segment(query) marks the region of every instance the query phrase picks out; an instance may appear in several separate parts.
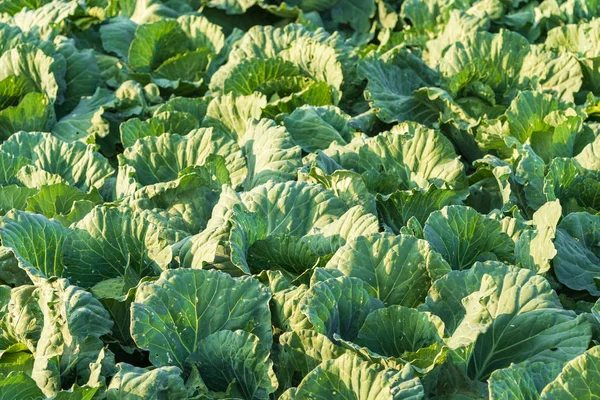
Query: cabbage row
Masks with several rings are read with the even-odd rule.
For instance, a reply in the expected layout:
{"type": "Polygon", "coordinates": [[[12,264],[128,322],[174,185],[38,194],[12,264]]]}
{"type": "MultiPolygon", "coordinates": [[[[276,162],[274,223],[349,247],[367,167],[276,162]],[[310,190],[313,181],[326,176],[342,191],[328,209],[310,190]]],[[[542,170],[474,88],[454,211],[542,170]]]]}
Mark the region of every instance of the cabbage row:
{"type": "Polygon", "coordinates": [[[592,400],[600,393],[600,142],[600,2],[589,0],[78,0],[0,0],[0,399],[205,399],[350,399],[354,400],[443,399],[592,400]]]}

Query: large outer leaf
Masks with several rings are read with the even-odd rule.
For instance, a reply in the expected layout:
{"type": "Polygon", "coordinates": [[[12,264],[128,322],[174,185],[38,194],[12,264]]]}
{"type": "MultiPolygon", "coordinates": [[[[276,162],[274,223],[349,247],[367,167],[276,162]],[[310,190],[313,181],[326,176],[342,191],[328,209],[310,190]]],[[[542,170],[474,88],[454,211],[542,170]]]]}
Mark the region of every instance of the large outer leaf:
{"type": "Polygon", "coordinates": [[[342,199],[349,205],[360,205],[370,212],[376,215],[375,197],[370,193],[366,183],[361,175],[351,171],[338,169],[334,169],[333,163],[336,163],[320,152],[312,163],[309,170],[307,165],[303,170],[299,171],[298,180],[314,183],[317,183],[334,192],[336,196],[342,199]],[[331,168],[326,164],[331,163],[331,168]]]}
{"type": "Polygon", "coordinates": [[[152,117],[144,121],[134,118],[126,121],[120,125],[120,131],[121,141],[124,147],[128,147],[134,144],[138,139],[149,136],[160,136],[165,133],[177,134],[183,136],[189,133],[193,130],[199,127],[199,121],[191,117],[190,114],[177,111],[164,111],[166,112],[157,113],[152,117]]]}
{"type": "Polygon", "coordinates": [[[99,30],[103,48],[108,52],[112,52],[127,62],[128,53],[131,42],[134,38],[137,25],[132,21],[127,18],[118,17],[111,20],[106,24],[102,25],[99,30]]]}
{"type": "Polygon", "coordinates": [[[268,235],[284,234],[294,236],[302,236],[307,234],[312,228],[322,228],[340,217],[346,212],[347,207],[343,201],[335,196],[331,191],[323,190],[321,186],[291,181],[283,183],[268,183],[243,194],[242,199],[250,211],[259,213],[266,223],[268,235]]]}
{"type": "Polygon", "coordinates": [[[343,78],[342,66],[338,60],[335,49],[316,40],[306,37],[302,37],[293,42],[291,47],[278,54],[284,59],[290,61],[297,65],[301,70],[315,81],[326,82],[332,91],[334,104],[338,103],[341,95],[340,90],[342,84],[343,78]]]}
{"type": "Polygon", "coordinates": [[[278,368],[278,376],[284,375],[285,381],[280,384],[290,384],[292,377],[296,371],[304,376],[325,361],[336,359],[348,351],[334,343],[324,335],[311,330],[297,330],[292,332],[286,332],[279,337],[278,368]]]}
{"type": "Polygon", "coordinates": [[[392,357],[400,357],[406,352],[415,352],[420,349],[442,342],[443,330],[443,324],[440,319],[428,313],[424,313],[417,310],[401,306],[392,306],[377,310],[368,315],[356,338],[355,343],[383,356],[392,357]]]}
{"type": "Polygon", "coordinates": [[[95,52],[91,49],[79,50],[76,46],[75,41],[71,39],[55,39],[56,48],[57,53],[63,56],[66,63],[65,84],[66,88],[63,102],[57,113],[61,116],[72,110],[77,106],[82,97],[92,96],[101,85],[101,80],[100,71],[95,58],[95,52]]]}
{"type": "Polygon", "coordinates": [[[202,378],[211,390],[223,392],[229,390],[232,383],[244,399],[269,399],[270,393],[274,392],[278,383],[272,368],[273,363],[269,358],[269,352],[270,348],[251,333],[241,330],[234,331],[224,330],[214,333],[201,340],[197,351],[191,356],[191,360],[196,364],[202,378]]]}
{"type": "Polygon", "coordinates": [[[447,49],[440,63],[440,71],[443,77],[442,85],[454,96],[471,84],[482,83],[493,90],[494,99],[489,99],[493,102],[506,103],[516,95],[519,89],[541,89],[555,93],[564,100],[571,101],[581,85],[582,77],[581,69],[574,58],[568,55],[558,56],[550,51],[531,46],[525,38],[517,33],[508,31],[502,31],[497,34],[482,32],[473,33],[464,37],[447,49]]]}
{"type": "Polygon", "coordinates": [[[569,362],[555,380],[548,385],[543,391],[541,395],[541,400],[562,400],[575,399],[579,400],[594,399],[600,391],[600,346],[595,346],[583,354],[569,362]]]}
{"type": "Polygon", "coordinates": [[[153,81],[162,88],[173,89],[178,93],[187,94],[194,94],[200,88],[203,81],[204,74],[210,62],[209,53],[208,49],[204,48],[198,50],[186,52],[173,57],[167,60],[159,67],[155,70],[153,81]]]}
{"type": "Polygon", "coordinates": [[[52,133],[56,136],[65,141],[84,141],[90,137],[106,137],[110,132],[109,122],[102,118],[106,107],[107,108],[115,105],[116,98],[110,91],[99,88],[91,96],[81,98],[78,105],[68,114],[62,117],[52,129],[52,133]]]}
{"type": "Polygon", "coordinates": [[[299,302],[298,307],[301,312],[306,315],[314,330],[331,338],[336,334],[346,340],[353,340],[368,315],[373,311],[384,306],[380,300],[370,297],[361,280],[357,278],[345,277],[327,279],[313,285],[299,302]]]}
{"type": "Polygon", "coordinates": [[[237,62],[244,58],[256,57],[259,58],[268,58],[273,57],[285,49],[290,47],[291,43],[302,36],[315,37],[323,39],[330,35],[322,29],[312,32],[301,24],[289,24],[281,28],[270,26],[254,26],[235,44],[230,56],[230,61],[237,62]]]}
{"type": "Polygon", "coordinates": [[[104,280],[123,276],[130,274],[138,280],[142,277],[153,275],[166,267],[171,258],[171,252],[168,246],[178,240],[178,234],[171,229],[155,223],[149,219],[147,213],[139,212],[133,212],[127,208],[97,207],[74,226],[72,231],[66,239],[64,245],[63,261],[67,271],[66,275],[76,283],[85,287],[90,287],[104,280]]]}
{"type": "Polygon", "coordinates": [[[10,76],[22,77],[27,80],[28,84],[35,88],[35,91],[44,95],[48,98],[50,102],[61,100],[58,81],[63,80],[64,70],[64,63],[59,62],[47,55],[40,49],[30,44],[24,44],[16,47],[4,53],[0,58],[0,81],[10,76]]]}
{"type": "Polygon", "coordinates": [[[29,131],[48,131],[55,122],[55,118],[53,106],[44,95],[36,92],[31,92],[26,94],[18,105],[0,111],[0,139],[4,140],[9,138],[12,134],[22,130],[29,131]]]}
{"type": "Polygon", "coordinates": [[[424,236],[433,249],[441,253],[454,269],[462,269],[470,267],[475,261],[496,260],[511,262],[514,258],[514,242],[502,230],[499,222],[488,218],[470,207],[460,206],[447,206],[439,211],[433,212],[428,218],[424,228],[424,236]]]}
{"type": "Polygon", "coordinates": [[[594,281],[600,273],[600,258],[597,251],[597,245],[600,238],[600,217],[585,212],[583,213],[572,213],[565,217],[558,226],[554,242],[557,252],[554,261],[554,270],[559,281],[569,287],[576,290],[586,290],[594,295],[600,295],[600,291],[594,281]]]}
{"type": "Polygon", "coordinates": [[[423,301],[432,282],[451,270],[439,254],[431,250],[427,242],[407,235],[394,236],[386,233],[367,236],[359,236],[349,242],[338,250],[327,264],[325,268],[334,268],[349,276],[359,278],[365,282],[368,291],[386,305],[401,305],[409,307],[415,307],[423,301]]]}
{"type": "Polygon", "coordinates": [[[225,270],[234,276],[243,273],[251,273],[246,259],[246,251],[255,242],[266,238],[266,224],[257,214],[248,212],[247,208],[242,204],[238,194],[232,188],[224,186],[219,199],[213,210],[212,216],[205,230],[199,234],[191,237],[185,242],[179,252],[181,266],[203,269],[207,264],[211,267],[225,270]]]}
{"type": "Polygon", "coordinates": [[[36,32],[45,39],[51,38],[53,33],[56,29],[55,25],[65,21],[68,17],[74,17],[81,10],[77,2],[68,1],[70,2],[50,1],[44,0],[40,2],[37,1],[32,4],[27,4],[25,8],[21,10],[13,16],[12,23],[26,32],[36,32]]]}
{"type": "Polygon", "coordinates": [[[467,347],[468,363],[467,373],[473,379],[486,379],[496,369],[507,367],[513,362],[529,361],[564,362],[584,352],[591,337],[591,326],[584,316],[577,317],[574,312],[563,310],[558,297],[545,279],[528,270],[493,263],[477,264],[469,271],[453,271],[435,283],[423,308],[439,316],[446,324],[446,329],[452,336],[448,343],[452,348],[467,347]]]}
{"type": "Polygon", "coordinates": [[[212,90],[221,90],[225,93],[233,92],[239,95],[250,95],[257,91],[269,96],[273,94],[268,89],[273,86],[279,81],[283,81],[288,78],[301,75],[299,69],[291,62],[278,57],[266,59],[253,58],[248,60],[245,60],[234,66],[228,72],[228,76],[225,77],[221,88],[210,85],[212,90]]]}
{"type": "Polygon", "coordinates": [[[571,157],[576,155],[574,148],[577,134],[581,128],[582,116],[577,113],[575,109],[568,107],[568,103],[562,102],[550,94],[526,91],[520,93],[512,102],[505,114],[509,134],[524,144],[530,142],[532,148],[546,163],[557,157],[571,157]]]}
{"type": "Polygon", "coordinates": [[[217,8],[225,11],[229,14],[243,14],[245,11],[256,3],[256,0],[210,0],[208,3],[209,6],[217,8]]]}
{"type": "Polygon", "coordinates": [[[206,123],[208,125],[222,124],[226,130],[228,130],[231,136],[236,139],[244,134],[247,122],[249,118],[260,119],[263,110],[267,105],[266,97],[258,92],[255,92],[247,96],[237,95],[231,93],[215,98],[208,106],[206,116],[207,116],[206,123]]]}
{"type": "Polygon", "coordinates": [[[412,94],[421,87],[434,86],[438,78],[434,70],[430,69],[423,61],[405,49],[398,47],[387,52],[380,57],[367,59],[360,65],[360,73],[368,79],[368,84],[365,90],[365,97],[382,121],[389,122],[410,120],[429,125],[438,122],[441,112],[435,106],[420,103],[417,97],[412,94]]]}
{"type": "MultiPolygon", "coordinates": [[[[496,262],[476,263],[471,269],[462,271],[452,271],[435,282],[431,288],[423,309],[429,311],[443,319],[447,335],[453,335],[470,310],[463,301],[474,293],[481,296],[487,295],[486,302],[490,301],[490,308],[488,312],[494,316],[521,312],[523,310],[532,310],[542,308],[560,308],[558,297],[544,278],[537,276],[529,270],[512,267],[496,262]]],[[[476,334],[470,325],[464,324],[464,334],[471,338],[476,334]]],[[[481,323],[490,322],[482,318],[481,323]]],[[[479,309],[473,309],[477,313],[479,309]]]]}
{"type": "Polygon", "coordinates": [[[27,164],[27,160],[23,159],[22,157],[18,157],[11,154],[5,153],[0,147],[0,166],[2,167],[0,170],[0,182],[4,185],[9,185],[18,183],[17,176],[20,169],[27,164]]]}
{"type": "Polygon", "coordinates": [[[43,185],[38,192],[27,199],[27,205],[26,210],[41,214],[49,218],[54,218],[67,225],[83,217],[97,204],[102,202],[102,198],[97,191],[93,190],[88,194],[81,191],[76,188],[65,183],[59,183],[51,185],[43,185]]]}
{"type": "MultiPolygon", "coordinates": [[[[95,151],[95,145],[86,145],[80,142],[66,143],[46,133],[34,132],[19,132],[0,145],[0,150],[6,153],[21,157],[27,160],[32,167],[23,173],[32,175],[36,170],[49,174],[53,174],[63,179],[70,184],[86,192],[94,187],[99,188],[103,186],[106,180],[114,173],[107,159],[95,151]]],[[[57,182],[50,181],[39,184],[49,184],[57,182]]]]}
{"type": "Polygon", "coordinates": [[[540,274],[544,273],[550,270],[550,262],[558,252],[552,242],[556,233],[556,227],[561,214],[561,207],[558,201],[547,203],[538,209],[533,215],[533,219],[536,229],[523,232],[516,243],[515,248],[515,252],[518,263],[523,267],[530,269],[540,274]]]}
{"type": "Polygon", "coordinates": [[[106,395],[109,400],[123,400],[128,399],[137,400],[141,400],[153,397],[163,397],[170,398],[185,397],[187,393],[181,373],[180,369],[176,367],[160,367],[150,371],[146,369],[135,367],[125,363],[121,363],[117,365],[117,373],[112,379],[107,389],[106,395]]]}
{"type": "Polygon", "coordinates": [[[1,374],[0,375],[0,400],[11,400],[15,399],[34,400],[40,400],[45,398],[45,397],[32,378],[23,372],[12,372],[6,376],[1,374]]]}
{"type": "Polygon", "coordinates": [[[376,217],[359,206],[347,210],[347,205],[332,192],[324,190],[322,186],[300,182],[275,183],[271,182],[244,193],[242,198],[230,189],[223,191],[205,231],[193,237],[182,246],[179,255],[184,266],[203,269],[205,265],[225,270],[234,275],[251,272],[249,268],[260,269],[275,265],[280,268],[299,273],[315,265],[306,262],[320,256],[326,256],[333,253],[348,240],[359,235],[373,233],[378,230],[376,217]]]}
{"type": "Polygon", "coordinates": [[[535,83],[542,91],[550,93],[566,101],[573,102],[574,96],[580,89],[583,82],[584,74],[580,65],[574,56],[565,53],[557,54],[543,47],[544,46],[532,46],[531,51],[524,60],[521,72],[521,79],[526,82],[529,80],[535,83]]]}
{"type": "MultiPolygon", "coordinates": [[[[20,44],[25,43],[27,39],[26,35],[23,35],[23,31],[18,27],[7,23],[3,23],[0,26],[0,34],[2,38],[2,46],[0,46],[0,53],[4,53],[20,44]]],[[[5,7],[8,5],[4,2],[0,7],[5,7]]],[[[11,3],[17,3],[16,1],[11,3]]]]}
{"type": "Polygon", "coordinates": [[[475,379],[485,379],[496,369],[507,366],[512,362],[518,362],[528,360],[550,362],[565,362],[582,353],[587,347],[591,337],[591,327],[584,316],[576,317],[573,312],[556,309],[539,309],[516,315],[505,314],[499,315],[485,332],[478,336],[468,366],[468,374],[475,379]]]}
{"type": "Polygon", "coordinates": [[[358,32],[368,32],[370,28],[370,18],[375,14],[375,1],[371,0],[341,0],[331,9],[333,21],[342,25],[347,24],[349,25],[358,32]]]}
{"type": "Polygon", "coordinates": [[[275,182],[291,181],[302,164],[300,147],[294,145],[291,136],[284,127],[276,125],[273,121],[265,119],[259,121],[250,119],[247,124],[246,132],[240,141],[243,145],[243,151],[247,159],[248,171],[245,187],[250,189],[271,180],[275,182]]]}
{"type": "Polygon", "coordinates": [[[141,25],[136,29],[135,36],[129,48],[128,57],[131,67],[141,72],[149,72],[159,67],[163,62],[179,53],[186,52],[188,43],[187,37],[176,21],[170,20],[164,20],[148,24],[141,25]]]}
{"type": "Polygon", "coordinates": [[[552,363],[536,362],[532,363],[527,362],[519,364],[514,364],[507,368],[496,370],[490,377],[488,382],[490,391],[490,400],[504,400],[515,399],[519,400],[538,399],[541,392],[548,383],[554,380],[561,371],[562,367],[561,363],[552,363]]]}
{"type": "Polygon", "coordinates": [[[347,169],[352,169],[362,174],[365,181],[371,189],[385,194],[390,193],[398,188],[405,189],[416,187],[427,189],[432,182],[440,187],[445,184],[452,188],[463,189],[466,183],[463,165],[457,156],[451,142],[438,132],[424,127],[415,123],[406,123],[395,126],[390,132],[385,132],[373,138],[357,138],[344,147],[332,145],[324,152],[331,157],[341,166],[347,169]]]}
{"type": "Polygon", "coordinates": [[[199,342],[213,333],[223,330],[233,330],[240,329],[256,334],[264,345],[271,346],[272,340],[268,302],[271,296],[267,289],[254,279],[249,277],[235,279],[221,272],[200,270],[178,269],[163,272],[157,281],[144,283],[138,288],[131,312],[132,323],[131,328],[132,335],[138,346],[150,351],[150,361],[157,366],[175,365],[183,368],[188,356],[198,350],[199,342]]]}
{"type": "Polygon", "coordinates": [[[15,185],[10,185],[6,186],[0,186],[0,215],[4,215],[12,209],[23,210],[27,204],[28,198],[36,193],[36,190],[28,188],[15,185]]]}
{"type": "Polygon", "coordinates": [[[548,31],[548,35],[544,44],[558,52],[563,52],[568,51],[577,57],[584,74],[584,88],[596,92],[600,86],[600,81],[598,78],[598,56],[600,56],[600,49],[598,46],[598,41],[594,39],[598,34],[600,26],[596,17],[587,23],[571,24],[557,27],[548,31]]]}
{"type": "Polygon", "coordinates": [[[203,48],[209,49],[211,53],[219,53],[225,45],[225,36],[222,31],[223,30],[221,26],[211,23],[208,19],[201,15],[182,15],[177,19],[182,29],[192,44],[196,49],[203,48]]]}
{"type": "MultiPolygon", "coordinates": [[[[30,372],[33,364],[33,357],[29,352],[34,353],[42,331],[44,318],[42,310],[35,293],[37,287],[30,285],[24,284],[17,288],[11,289],[7,286],[0,286],[2,314],[0,315],[1,319],[0,352],[3,356],[16,351],[23,351],[31,357],[29,361],[25,362],[25,372],[30,372]],[[22,316],[27,316],[27,318],[22,318],[22,316]],[[26,364],[30,364],[28,369],[26,364]]],[[[2,360],[7,362],[1,364],[9,369],[12,365],[6,360],[2,360]]]]}
{"type": "Polygon", "coordinates": [[[319,107],[303,106],[293,111],[290,115],[285,117],[284,122],[285,127],[292,136],[293,140],[307,152],[311,152],[320,149],[325,149],[332,143],[336,143],[342,145],[346,144],[351,138],[351,129],[348,125],[349,116],[335,106],[319,107]]]}
{"type": "Polygon", "coordinates": [[[199,128],[184,136],[166,133],[157,137],[150,136],[140,139],[131,146],[126,149],[120,157],[121,167],[129,166],[134,167],[133,171],[123,168],[120,174],[124,180],[131,176],[142,186],[174,180],[179,177],[179,173],[186,168],[205,164],[211,154],[221,155],[225,158],[227,167],[232,177],[233,182],[244,177],[245,173],[245,164],[241,155],[241,150],[235,142],[220,131],[209,128],[199,128]]]}
{"type": "Polygon", "coordinates": [[[62,277],[64,273],[62,257],[63,245],[68,232],[59,222],[48,219],[41,215],[13,210],[0,219],[0,237],[3,246],[12,250],[21,267],[26,270],[31,277],[62,277]]]}
{"type": "MultiPolygon", "coordinates": [[[[211,215],[212,209],[218,200],[222,184],[227,182],[220,181],[221,176],[213,178],[212,173],[221,170],[227,178],[228,174],[223,163],[222,168],[215,168],[214,172],[207,168],[195,167],[176,180],[142,187],[123,200],[126,205],[137,211],[148,210],[163,217],[164,221],[168,222],[169,228],[177,229],[189,233],[196,233],[204,229],[211,215]]],[[[218,167],[216,161],[213,166],[218,167]]]]}
{"type": "Polygon", "coordinates": [[[329,400],[334,393],[337,398],[343,399],[362,400],[379,399],[383,400],[416,399],[423,399],[423,388],[417,378],[413,378],[409,367],[401,371],[389,369],[385,370],[378,365],[361,360],[358,356],[347,354],[334,360],[326,361],[307,375],[297,388],[295,398],[308,398],[316,400],[329,400]]]}
{"type": "Polygon", "coordinates": [[[314,253],[324,256],[335,253],[339,248],[347,242],[359,236],[367,236],[379,231],[378,222],[376,216],[370,213],[361,206],[355,206],[346,211],[340,218],[322,227],[315,227],[303,238],[314,253]]]}
{"type": "Polygon", "coordinates": [[[108,313],[97,299],[90,293],[70,284],[64,279],[47,281],[36,290],[35,294],[43,314],[43,328],[40,334],[40,339],[36,347],[32,376],[46,395],[50,396],[59,391],[62,385],[67,385],[81,379],[85,382],[90,375],[90,363],[96,362],[104,347],[104,343],[100,338],[109,333],[113,324],[108,313]]]}
{"type": "Polygon", "coordinates": [[[466,198],[468,194],[466,190],[439,189],[436,185],[432,185],[426,190],[416,188],[409,190],[398,190],[388,195],[377,195],[377,209],[382,220],[388,226],[397,234],[413,217],[423,226],[431,213],[448,205],[457,204],[466,198]]]}

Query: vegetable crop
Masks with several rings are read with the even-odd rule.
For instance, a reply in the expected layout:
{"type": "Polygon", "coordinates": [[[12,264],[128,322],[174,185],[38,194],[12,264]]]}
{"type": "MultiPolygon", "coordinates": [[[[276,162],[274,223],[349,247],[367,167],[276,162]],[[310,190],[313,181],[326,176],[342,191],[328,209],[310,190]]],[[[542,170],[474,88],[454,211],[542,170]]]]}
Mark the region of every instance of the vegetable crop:
{"type": "Polygon", "coordinates": [[[600,93],[600,3],[594,0],[54,0],[0,0],[0,399],[177,399],[319,399],[323,400],[470,399],[594,399],[600,394],[600,93]]]}

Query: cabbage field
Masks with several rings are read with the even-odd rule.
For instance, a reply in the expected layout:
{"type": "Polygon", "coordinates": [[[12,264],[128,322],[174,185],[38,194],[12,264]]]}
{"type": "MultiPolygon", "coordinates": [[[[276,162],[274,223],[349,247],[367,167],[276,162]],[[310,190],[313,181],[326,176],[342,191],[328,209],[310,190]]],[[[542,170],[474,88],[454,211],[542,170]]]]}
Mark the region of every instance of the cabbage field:
{"type": "Polygon", "coordinates": [[[340,400],[599,400],[600,389],[600,0],[0,0],[0,400],[218,400],[340,400]]]}

